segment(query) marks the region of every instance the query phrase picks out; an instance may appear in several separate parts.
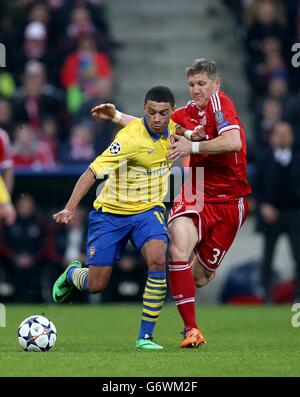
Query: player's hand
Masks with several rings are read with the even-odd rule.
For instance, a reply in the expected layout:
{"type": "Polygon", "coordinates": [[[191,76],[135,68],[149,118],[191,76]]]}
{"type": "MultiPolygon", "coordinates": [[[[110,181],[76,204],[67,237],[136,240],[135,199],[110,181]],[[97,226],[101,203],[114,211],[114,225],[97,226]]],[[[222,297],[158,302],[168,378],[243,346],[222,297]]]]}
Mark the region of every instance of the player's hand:
{"type": "MultiPolygon", "coordinates": [[[[189,140],[194,141],[200,141],[206,138],[206,134],[203,126],[201,125],[199,125],[195,127],[189,140]]],[[[174,136],[185,136],[185,131],[186,133],[187,129],[179,125],[177,125],[176,128],[176,135],[174,136]]]]}
{"type": "Polygon", "coordinates": [[[192,143],[184,137],[180,137],[175,135],[175,139],[176,137],[177,141],[173,143],[167,148],[169,152],[166,156],[169,161],[173,162],[180,158],[185,157],[190,155],[192,151],[192,143]]]}
{"type": "Polygon", "coordinates": [[[91,113],[94,118],[100,120],[110,120],[114,118],[116,112],[116,108],[114,104],[109,103],[105,103],[105,104],[98,105],[93,108],[92,107],[91,113]]]}
{"type": "Polygon", "coordinates": [[[194,130],[192,135],[191,138],[192,141],[200,141],[206,138],[206,134],[202,125],[198,125],[194,130]]]}
{"type": "Polygon", "coordinates": [[[8,202],[10,203],[1,204],[0,207],[0,218],[4,219],[5,223],[8,225],[10,225],[14,223],[16,218],[16,211],[12,203],[8,202]]]}
{"type": "Polygon", "coordinates": [[[72,209],[73,210],[66,208],[65,209],[53,215],[53,219],[54,219],[56,223],[65,224],[69,224],[73,219],[75,215],[75,211],[76,210],[72,209]]]}

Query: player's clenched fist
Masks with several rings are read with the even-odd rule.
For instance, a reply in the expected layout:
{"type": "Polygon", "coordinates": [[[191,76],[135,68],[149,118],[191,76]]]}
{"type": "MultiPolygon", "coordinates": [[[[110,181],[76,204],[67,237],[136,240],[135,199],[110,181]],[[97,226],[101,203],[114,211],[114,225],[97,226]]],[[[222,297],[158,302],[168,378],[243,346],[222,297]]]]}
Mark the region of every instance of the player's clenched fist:
{"type": "Polygon", "coordinates": [[[105,104],[98,105],[93,108],[92,107],[91,113],[94,118],[101,120],[110,120],[114,118],[116,113],[116,108],[114,104],[109,103],[105,103],[105,104]]]}
{"type": "Polygon", "coordinates": [[[75,210],[71,210],[66,208],[65,209],[53,215],[53,219],[58,223],[64,224],[63,223],[67,224],[71,222],[73,219],[75,214],[75,210]]]}

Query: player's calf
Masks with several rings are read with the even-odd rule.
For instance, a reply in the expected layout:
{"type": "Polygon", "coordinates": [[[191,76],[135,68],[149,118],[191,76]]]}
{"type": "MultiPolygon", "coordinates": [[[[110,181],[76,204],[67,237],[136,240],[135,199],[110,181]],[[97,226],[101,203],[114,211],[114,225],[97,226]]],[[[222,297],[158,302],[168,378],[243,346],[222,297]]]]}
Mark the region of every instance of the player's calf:
{"type": "Polygon", "coordinates": [[[98,293],[104,291],[109,281],[111,275],[112,267],[110,266],[98,266],[90,265],[89,268],[89,273],[87,286],[88,292],[93,293],[98,293]]]}
{"type": "Polygon", "coordinates": [[[197,288],[201,288],[208,284],[209,282],[213,280],[215,276],[215,272],[209,272],[211,273],[207,275],[205,274],[204,276],[204,274],[199,277],[195,278],[193,275],[195,282],[195,284],[197,288]]]}
{"type": "Polygon", "coordinates": [[[193,260],[192,265],[192,272],[194,281],[197,288],[200,288],[206,285],[211,281],[212,281],[215,276],[215,271],[211,271],[203,267],[198,261],[195,256],[193,260]]]}
{"type": "Polygon", "coordinates": [[[88,285],[88,292],[93,294],[101,292],[105,289],[108,283],[108,280],[103,278],[96,279],[89,277],[87,287],[88,285]]]}

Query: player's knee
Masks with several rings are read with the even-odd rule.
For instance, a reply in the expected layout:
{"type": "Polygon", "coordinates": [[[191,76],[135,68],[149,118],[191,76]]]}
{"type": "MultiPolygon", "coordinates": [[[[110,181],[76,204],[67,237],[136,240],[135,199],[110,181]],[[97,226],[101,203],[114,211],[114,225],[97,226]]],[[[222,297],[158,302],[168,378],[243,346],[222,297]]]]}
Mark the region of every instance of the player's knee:
{"type": "Polygon", "coordinates": [[[107,282],[106,280],[99,279],[101,280],[90,280],[89,278],[88,283],[88,291],[93,294],[101,292],[106,288],[107,282]]]}
{"type": "Polygon", "coordinates": [[[166,267],[166,260],[164,255],[157,255],[150,258],[150,259],[148,263],[148,267],[150,271],[164,271],[166,267]]]}
{"type": "Polygon", "coordinates": [[[182,250],[176,244],[172,243],[171,242],[169,249],[169,253],[171,260],[177,260],[182,257],[182,250]]]}

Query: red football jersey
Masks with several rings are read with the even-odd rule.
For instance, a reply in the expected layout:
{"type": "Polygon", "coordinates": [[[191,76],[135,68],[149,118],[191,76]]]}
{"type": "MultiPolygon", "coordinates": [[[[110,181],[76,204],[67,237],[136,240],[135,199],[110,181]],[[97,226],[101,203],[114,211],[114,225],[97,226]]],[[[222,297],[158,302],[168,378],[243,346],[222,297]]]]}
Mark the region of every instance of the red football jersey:
{"type": "MultiPolygon", "coordinates": [[[[244,129],[233,103],[223,92],[216,92],[210,99],[205,107],[202,111],[197,107],[194,101],[189,101],[186,106],[177,110],[173,113],[172,118],[174,123],[192,131],[197,125],[202,125],[206,134],[206,140],[214,139],[224,132],[236,129],[240,131],[242,145],[242,149],[238,152],[233,152],[213,155],[211,154],[195,154],[190,156],[190,167],[204,167],[204,198],[205,202],[217,202],[215,203],[234,201],[250,193],[251,189],[247,181],[247,163],[246,140],[244,129]]],[[[198,191],[203,191],[203,186],[198,186],[199,181],[192,177],[192,191],[194,196],[198,191]]],[[[185,189],[190,190],[191,184],[189,180],[185,185],[185,189]]]]}
{"type": "Polygon", "coordinates": [[[12,158],[10,141],[8,135],[4,130],[0,128],[0,169],[5,169],[11,167],[13,164],[12,158]]]}

